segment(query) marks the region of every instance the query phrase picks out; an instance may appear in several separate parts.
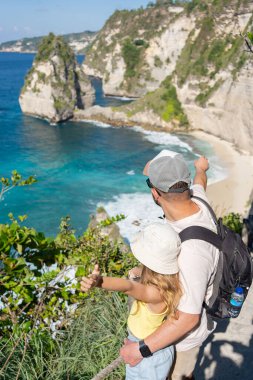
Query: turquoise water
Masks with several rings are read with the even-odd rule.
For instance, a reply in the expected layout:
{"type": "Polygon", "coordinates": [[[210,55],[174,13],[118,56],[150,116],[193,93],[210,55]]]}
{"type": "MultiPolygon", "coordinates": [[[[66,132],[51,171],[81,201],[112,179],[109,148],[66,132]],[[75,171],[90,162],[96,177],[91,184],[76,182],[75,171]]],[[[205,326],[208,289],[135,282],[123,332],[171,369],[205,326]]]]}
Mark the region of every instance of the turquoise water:
{"type": "MultiPolygon", "coordinates": [[[[98,203],[109,204],[112,210],[112,199],[116,206],[118,201],[125,194],[131,195],[148,193],[142,171],[144,164],[161,149],[165,148],[181,152],[188,161],[193,171],[193,162],[198,154],[205,153],[215,162],[215,158],[210,145],[184,135],[180,136],[151,133],[143,133],[141,129],[118,128],[81,122],[77,123],[69,122],[53,126],[42,120],[22,115],[18,102],[18,97],[27,71],[31,66],[34,55],[30,54],[0,53],[0,137],[1,147],[0,176],[9,176],[12,169],[17,169],[24,177],[35,175],[39,182],[30,187],[23,187],[17,188],[6,194],[0,205],[0,223],[7,222],[9,212],[19,215],[28,214],[26,225],[33,226],[49,235],[53,235],[57,233],[60,220],[63,216],[70,215],[74,227],[79,234],[86,229],[89,219],[89,215],[95,212],[98,203]]],[[[97,84],[97,103],[103,105],[119,104],[121,100],[110,98],[103,98],[99,84],[97,84]]],[[[222,172],[216,162],[211,177],[219,176],[222,172]]],[[[135,206],[133,201],[124,212],[135,206]]]]}

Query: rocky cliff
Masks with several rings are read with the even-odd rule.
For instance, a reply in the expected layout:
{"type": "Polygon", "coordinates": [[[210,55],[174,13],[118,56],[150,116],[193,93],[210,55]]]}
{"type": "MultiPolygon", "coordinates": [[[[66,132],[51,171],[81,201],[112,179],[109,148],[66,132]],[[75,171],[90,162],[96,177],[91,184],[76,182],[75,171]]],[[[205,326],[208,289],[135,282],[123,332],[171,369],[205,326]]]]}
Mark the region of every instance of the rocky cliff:
{"type": "MultiPolygon", "coordinates": [[[[253,153],[251,139],[253,132],[252,124],[253,110],[253,82],[251,74],[253,67],[253,54],[247,51],[243,35],[253,30],[252,20],[253,2],[249,0],[194,0],[190,2],[176,2],[181,5],[170,6],[164,1],[149,4],[147,8],[134,11],[117,11],[112,15],[89,48],[83,68],[86,73],[102,78],[105,94],[136,97],[141,98],[131,104],[109,112],[122,112],[129,119],[142,122],[144,115],[151,115],[157,126],[170,129],[181,128],[201,129],[234,143],[240,148],[253,153]]],[[[93,115],[97,112],[90,111],[93,115]]]]}
{"type": "Polygon", "coordinates": [[[182,7],[164,7],[158,6],[145,9],[139,9],[135,11],[116,11],[107,22],[87,51],[85,62],[83,68],[86,73],[92,75],[97,76],[103,79],[103,86],[105,94],[111,94],[121,96],[139,97],[150,91],[155,90],[165,78],[173,72],[179,55],[186,42],[189,33],[194,26],[193,17],[187,17],[182,7]]]}
{"type": "Polygon", "coordinates": [[[32,67],[26,77],[19,99],[20,105],[23,112],[30,115],[44,118],[54,123],[66,120],[72,117],[75,109],[83,109],[91,106],[94,99],[94,90],[88,78],[78,66],[73,52],[61,37],[54,36],[52,33],[43,39],[40,45],[32,67]]]}

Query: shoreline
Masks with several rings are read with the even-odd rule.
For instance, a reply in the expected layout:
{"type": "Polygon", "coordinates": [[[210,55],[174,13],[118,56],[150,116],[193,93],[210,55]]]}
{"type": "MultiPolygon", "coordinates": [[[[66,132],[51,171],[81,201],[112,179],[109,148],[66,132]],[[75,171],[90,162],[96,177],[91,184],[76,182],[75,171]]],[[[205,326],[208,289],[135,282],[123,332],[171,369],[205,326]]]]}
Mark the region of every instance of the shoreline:
{"type": "MultiPolygon", "coordinates": [[[[221,165],[228,173],[226,178],[208,184],[207,189],[207,196],[218,217],[231,212],[238,213],[245,217],[249,210],[251,204],[253,191],[253,156],[246,152],[240,151],[231,143],[216,136],[207,133],[201,130],[193,130],[183,131],[176,128],[172,129],[162,128],[157,128],[152,125],[139,124],[145,130],[168,133],[177,133],[175,134],[185,133],[193,136],[200,140],[205,141],[211,145],[215,154],[222,163],[221,165]]],[[[112,120],[103,115],[97,116],[81,119],[74,117],[73,121],[100,122],[108,124],[117,127],[121,126],[132,127],[138,123],[132,121],[112,120]]]]}
{"type": "MultiPolygon", "coordinates": [[[[253,197],[253,156],[246,152],[240,151],[231,143],[216,136],[207,133],[201,130],[182,130],[178,128],[167,128],[139,122],[127,119],[127,116],[122,121],[122,114],[117,115],[115,119],[109,118],[108,115],[102,114],[88,115],[83,112],[76,112],[71,120],[73,122],[95,122],[104,123],[111,126],[118,127],[131,127],[139,125],[145,130],[167,133],[175,133],[179,135],[181,133],[191,135],[202,141],[209,143],[221,163],[221,166],[226,170],[228,174],[226,178],[209,184],[207,188],[207,196],[218,217],[232,212],[241,214],[243,217],[247,216],[253,197]]],[[[108,107],[101,108],[104,112],[108,107]]]]}
{"type": "Polygon", "coordinates": [[[214,136],[201,131],[193,131],[188,133],[199,139],[208,142],[212,147],[217,156],[221,161],[223,166],[228,172],[228,176],[223,180],[207,185],[207,195],[211,204],[218,216],[219,216],[232,212],[239,213],[246,217],[251,204],[250,200],[253,188],[253,156],[245,152],[239,152],[233,144],[214,136]]]}

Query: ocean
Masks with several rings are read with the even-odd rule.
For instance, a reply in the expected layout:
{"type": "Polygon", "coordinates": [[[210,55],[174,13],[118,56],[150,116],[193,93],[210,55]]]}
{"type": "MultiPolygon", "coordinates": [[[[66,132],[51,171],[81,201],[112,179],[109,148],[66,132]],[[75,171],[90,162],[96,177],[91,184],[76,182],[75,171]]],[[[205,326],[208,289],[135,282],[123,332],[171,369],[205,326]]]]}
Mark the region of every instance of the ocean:
{"type": "MultiPolygon", "coordinates": [[[[0,205],[0,223],[9,222],[8,213],[12,212],[15,216],[27,214],[25,225],[34,227],[48,236],[56,236],[61,217],[70,216],[72,225],[78,236],[86,229],[89,222],[90,215],[95,213],[98,206],[102,204],[111,216],[122,213],[127,217],[119,223],[123,236],[128,239],[138,229],[161,215],[161,210],[153,202],[142,172],[145,163],[162,149],[168,149],[182,153],[188,162],[192,173],[194,173],[194,159],[203,154],[209,158],[211,168],[208,173],[210,181],[217,181],[224,178],[226,174],[209,144],[187,135],[168,134],[161,132],[149,132],[139,127],[113,127],[102,123],[73,122],[69,121],[58,125],[51,125],[45,121],[23,115],[19,106],[18,99],[26,73],[32,65],[34,54],[0,53],[0,140],[1,146],[0,177],[9,177],[13,168],[19,171],[24,178],[34,174],[39,182],[29,187],[17,187],[6,194],[0,205]]],[[[129,100],[103,96],[100,80],[93,80],[96,90],[96,103],[102,106],[117,105],[129,100]]],[[[78,57],[79,63],[84,58],[78,57]]]]}

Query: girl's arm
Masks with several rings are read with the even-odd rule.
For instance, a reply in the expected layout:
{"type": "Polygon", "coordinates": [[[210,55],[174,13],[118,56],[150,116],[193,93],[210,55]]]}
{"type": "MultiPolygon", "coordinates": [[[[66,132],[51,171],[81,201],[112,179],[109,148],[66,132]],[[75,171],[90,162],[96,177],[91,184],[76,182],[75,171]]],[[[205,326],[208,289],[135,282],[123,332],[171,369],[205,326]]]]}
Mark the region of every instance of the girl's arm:
{"type": "Polygon", "coordinates": [[[99,287],[106,290],[113,291],[119,291],[131,296],[138,300],[148,303],[159,303],[163,302],[159,290],[153,286],[145,285],[139,283],[135,281],[131,281],[126,279],[114,277],[105,277],[100,275],[99,266],[96,264],[92,273],[89,277],[83,277],[81,283],[81,290],[85,292],[94,287],[99,287]]]}

